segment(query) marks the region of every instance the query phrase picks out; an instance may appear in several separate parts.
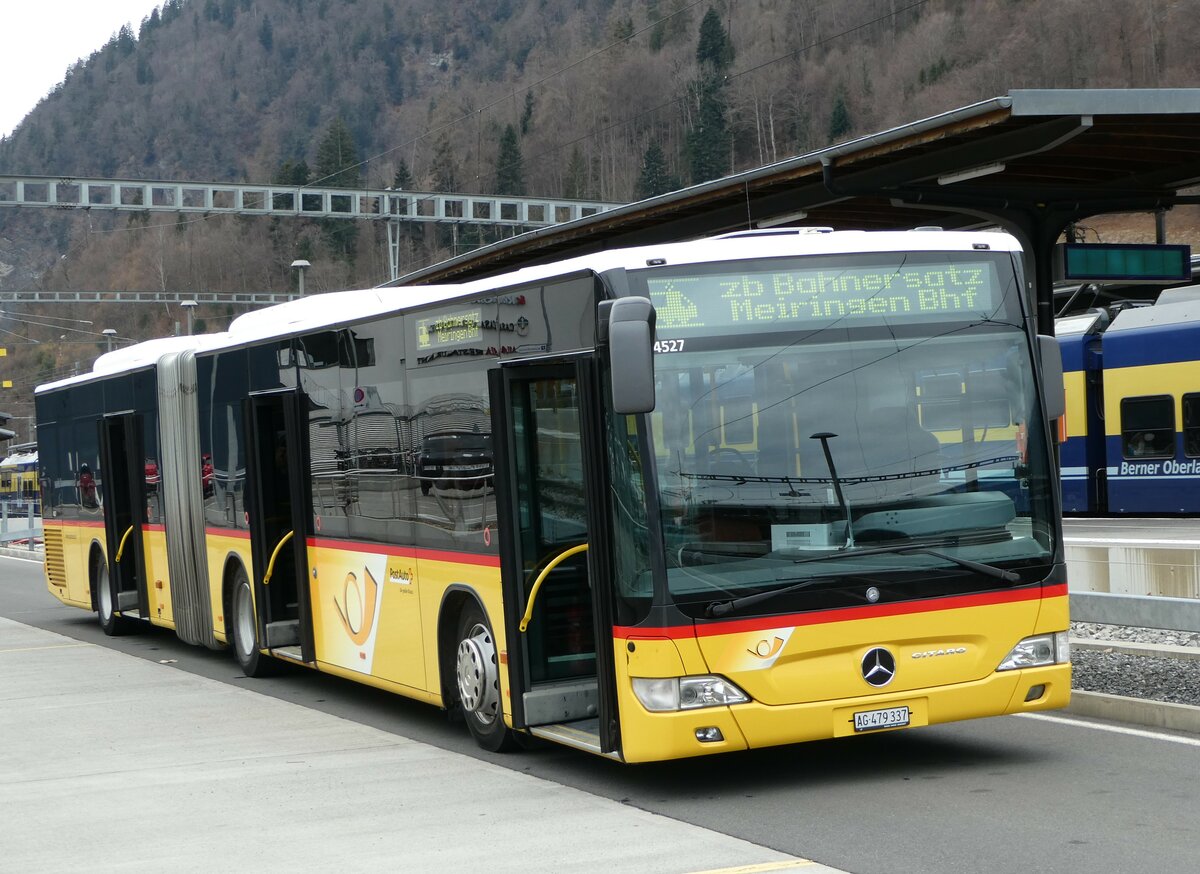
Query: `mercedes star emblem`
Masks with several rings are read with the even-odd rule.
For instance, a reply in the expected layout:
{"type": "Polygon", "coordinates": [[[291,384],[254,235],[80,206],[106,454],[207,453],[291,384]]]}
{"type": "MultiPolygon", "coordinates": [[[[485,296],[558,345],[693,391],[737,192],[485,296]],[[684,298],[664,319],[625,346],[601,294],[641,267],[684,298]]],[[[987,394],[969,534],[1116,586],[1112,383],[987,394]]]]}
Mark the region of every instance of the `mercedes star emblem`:
{"type": "Polygon", "coordinates": [[[896,670],[896,663],[894,657],[886,648],[876,647],[868,651],[862,659],[861,668],[864,680],[869,684],[876,687],[884,687],[893,680],[896,670]]]}

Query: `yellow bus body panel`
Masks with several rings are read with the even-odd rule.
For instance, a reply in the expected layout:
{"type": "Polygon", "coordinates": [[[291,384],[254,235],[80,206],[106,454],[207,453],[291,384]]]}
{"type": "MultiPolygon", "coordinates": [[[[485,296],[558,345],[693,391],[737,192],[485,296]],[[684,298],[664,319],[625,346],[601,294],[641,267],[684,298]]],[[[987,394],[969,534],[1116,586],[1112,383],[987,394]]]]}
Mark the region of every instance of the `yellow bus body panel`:
{"type": "Polygon", "coordinates": [[[94,543],[98,544],[101,552],[105,551],[103,525],[86,521],[61,521],[48,519],[43,521],[43,530],[55,532],[43,538],[46,545],[47,590],[64,604],[90,610],[92,606],[88,562],[88,557],[94,543]],[[61,568],[62,585],[57,585],[50,571],[51,564],[61,568]]]}
{"type": "MultiPolygon", "coordinates": [[[[340,675],[349,676],[441,704],[437,632],[443,602],[451,589],[460,590],[481,602],[495,636],[498,655],[506,652],[498,561],[494,558],[386,545],[345,544],[310,538],[308,550],[309,576],[316,660],[340,675]]],[[[502,663],[499,671],[504,712],[511,725],[510,695],[506,666],[502,663]]]]}
{"type": "MultiPolygon", "coordinates": [[[[622,758],[629,763],[655,761],[852,735],[855,711],[907,706],[912,727],[994,715],[1060,708],[1070,702],[1070,664],[1003,672],[994,669],[1016,642],[1033,634],[1067,630],[1069,602],[1064,584],[1045,588],[993,593],[704,625],[699,636],[691,626],[668,629],[617,629],[613,642],[622,758]],[[751,695],[747,704],[665,713],[647,712],[632,691],[633,677],[675,677],[707,674],[725,676],[751,695]],[[876,691],[862,680],[861,657],[873,646],[886,646],[897,658],[896,680],[876,691]],[[698,729],[719,728],[722,741],[701,743],[695,734],[698,729]],[[1036,686],[1045,687],[1041,695],[1025,701],[1036,686]]],[[[498,563],[495,558],[392,546],[308,540],[309,580],[317,669],[435,705],[443,704],[436,636],[442,605],[452,588],[480,600],[495,634],[505,721],[511,726],[511,699],[498,563]]],[[[65,603],[91,610],[86,560],[94,542],[103,550],[103,529],[95,523],[48,522],[49,540],[60,545],[66,585],[56,585],[47,573],[49,591],[65,603]]],[[[223,587],[227,564],[235,559],[250,569],[249,540],[244,533],[210,531],[206,538],[215,633],[225,641],[223,587]]],[[[166,625],[171,616],[163,533],[150,530],[145,540],[152,618],[166,625]]]]}
{"type": "Polygon", "coordinates": [[[987,604],[988,596],[939,599],[954,606],[938,610],[938,601],[903,603],[895,615],[862,616],[858,608],[812,614],[794,614],[774,626],[768,619],[726,623],[733,631],[695,636],[681,629],[675,638],[630,630],[614,642],[623,756],[629,762],[651,761],[851,735],[854,712],[908,706],[911,727],[1017,712],[1062,708],[1070,701],[1070,664],[1001,672],[994,670],[1018,641],[1034,634],[1068,629],[1066,586],[1053,586],[1040,598],[1040,590],[1027,590],[1016,599],[987,604]],[[632,692],[632,677],[669,677],[712,673],[732,680],[752,698],[747,704],[665,713],[647,712],[632,692]],[[877,690],[862,679],[861,660],[874,646],[884,646],[896,657],[896,679],[877,690]],[[724,741],[703,743],[695,738],[698,728],[720,728],[724,741]],[[1026,702],[1037,685],[1045,689],[1026,702]],[[849,614],[845,620],[832,619],[839,613],[849,614]],[[704,659],[697,665],[696,650],[704,659]]]}
{"type": "Polygon", "coordinates": [[[151,526],[143,531],[143,548],[149,612],[148,619],[155,625],[173,629],[175,625],[172,610],[171,594],[165,533],[161,526],[151,526]]]}

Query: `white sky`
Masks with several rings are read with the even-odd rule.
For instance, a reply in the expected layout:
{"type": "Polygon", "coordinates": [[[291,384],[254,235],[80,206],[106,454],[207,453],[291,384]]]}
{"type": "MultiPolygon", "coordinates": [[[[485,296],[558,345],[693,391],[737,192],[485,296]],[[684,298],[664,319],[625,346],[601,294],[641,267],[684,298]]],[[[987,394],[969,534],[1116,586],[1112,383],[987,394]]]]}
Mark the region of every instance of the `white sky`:
{"type": "Polygon", "coordinates": [[[142,19],[164,0],[0,0],[0,136],[8,135],[52,88],[62,81],[69,66],[102,46],[123,24],[130,23],[136,35],[142,19]]]}

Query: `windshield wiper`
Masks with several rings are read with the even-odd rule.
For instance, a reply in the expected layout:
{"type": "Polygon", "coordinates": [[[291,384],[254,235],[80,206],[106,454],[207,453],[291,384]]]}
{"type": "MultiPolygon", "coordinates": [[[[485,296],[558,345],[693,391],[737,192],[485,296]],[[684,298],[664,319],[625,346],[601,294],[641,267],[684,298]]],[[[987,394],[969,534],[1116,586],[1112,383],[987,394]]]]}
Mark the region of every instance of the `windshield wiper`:
{"type": "Polygon", "coordinates": [[[815,577],[778,589],[772,589],[725,601],[715,601],[708,604],[705,610],[705,616],[711,618],[721,617],[744,607],[750,606],[783,595],[801,590],[819,583],[831,582],[841,577],[815,577]]]}
{"type": "MultiPolygon", "coordinates": [[[[991,565],[954,556],[928,546],[910,544],[880,547],[853,549],[796,559],[792,562],[797,564],[821,561],[839,560],[852,557],[893,554],[918,553],[932,556],[976,573],[1011,583],[1019,582],[1021,578],[1017,573],[991,565]]],[[[848,579],[843,576],[832,577],[827,576],[811,578],[783,588],[768,590],[726,601],[713,601],[705,609],[705,617],[717,618],[733,612],[780,596],[799,591],[817,584],[848,579]]]]}
{"type": "Polygon", "coordinates": [[[854,549],[801,558],[792,560],[796,564],[820,561],[838,560],[852,557],[891,554],[920,553],[933,556],[972,571],[1007,582],[1020,582],[1020,577],[1017,573],[991,565],[951,555],[926,545],[914,544],[889,546],[854,549]]]}

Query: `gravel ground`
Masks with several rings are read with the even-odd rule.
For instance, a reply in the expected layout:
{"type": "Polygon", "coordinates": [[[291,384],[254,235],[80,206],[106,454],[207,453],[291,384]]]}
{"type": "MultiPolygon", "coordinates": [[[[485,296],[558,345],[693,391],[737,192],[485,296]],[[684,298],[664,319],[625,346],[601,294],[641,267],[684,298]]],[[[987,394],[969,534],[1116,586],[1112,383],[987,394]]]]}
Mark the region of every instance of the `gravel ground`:
{"type": "Polygon", "coordinates": [[[1071,636],[1076,638],[1147,644],[1200,647],[1200,633],[1161,630],[1126,626],[1106,625],[1091,623],[1072,622],[1071,627],[1071,636]]]}
{"type": "MultiPolygon", "coordinates": [[[[1200,706],[1200,660],[1190,660],[1127,655],[1101,651],[1086,651],[1076,648],[1072,653],[1074,689],[1200,706]]],[[[1079,623],[1072,623],[1071,636],[1091,640],[1196,647],[1200,647],[1200,634],[1130,627],[1079,623]]]]}

